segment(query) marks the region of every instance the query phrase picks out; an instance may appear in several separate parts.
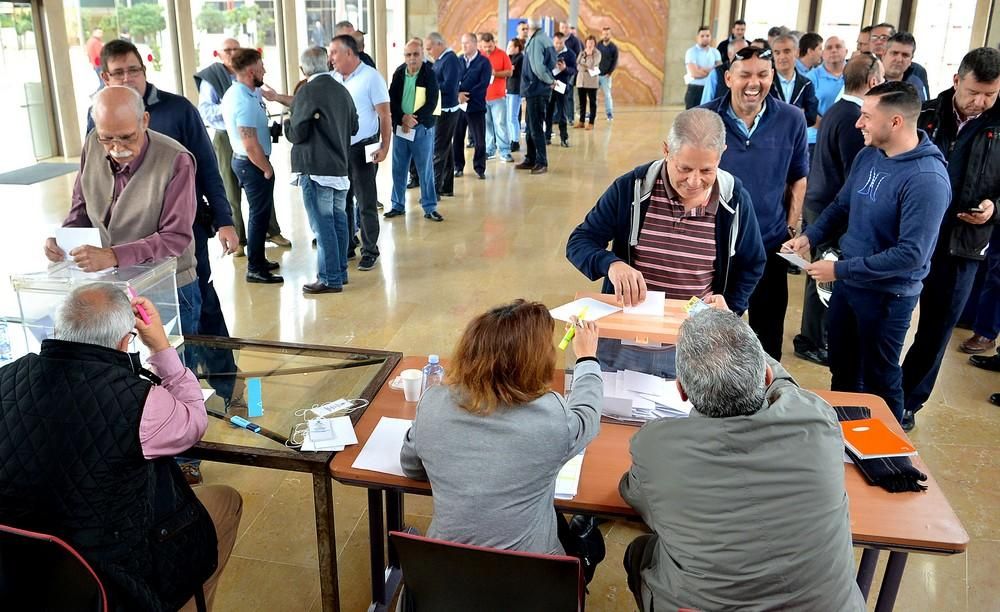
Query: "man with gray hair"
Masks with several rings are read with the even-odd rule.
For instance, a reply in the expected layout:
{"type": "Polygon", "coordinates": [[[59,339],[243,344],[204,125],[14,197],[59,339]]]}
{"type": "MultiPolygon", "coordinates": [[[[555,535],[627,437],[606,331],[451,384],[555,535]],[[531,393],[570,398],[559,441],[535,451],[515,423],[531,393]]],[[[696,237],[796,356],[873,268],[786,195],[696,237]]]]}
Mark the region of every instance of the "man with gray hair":
{"type": "Polygon", "coordinates": [[[350,185],[348,166],[351,137],[358,132],[359,122],[352,96],[345,87],[327,74],[328,51],[321,47],[313,47],[301,53],[300,68],[307,81],[296,93],[291,103],[291,114],[284,124],[285,137],[291,142],[291,170],[298,174],[296,181],[302,192],[303,204],[317,242],[317,281],[303,286],[304,294],[339,293],[347,282],[347,254],[349,238],[347,211],[347,196],[350,185]]]}
{"type": "Polygon", "coordinates": [[[821,398],[798,387],[785,370],[764,352],[752,329],[737,316],[721,309],[710,309],[691,316],[681,326],[677,349],[677,391],[694,406],[688,419],[655,419],[640,429],[631,440],[632,465],[620,482],[620,493],[654,532],[635,539],[625,551],[624,563],[629,585],[640,610],[697,609],[774,609],[864,611],[866,605],[855,582],[849,507],[844,481],[842,433],[835,413],[821,398]]]}
{"type": "MultiPolygon", "coordinates": [[[[663,158],[640,166],[622,176],[609,187],[568,239],[567,257],[589,280],[605,279],[602,292],[613,293],[623,306],[637,305],[645,299],[647,288],[664,292],[667,298],[688,300],[694,295],[713,304],[726,305],[738,314],[746,310],[751,293],[762,275],[766,258],[752,204],[739,178],[718,168],[725,145],[725,129],[718,115],[706,109],[695,108],[679,113],[663,146],[663,158]]],[[[670,378],[674,378],[674,347],[643,348],[621,346],[617,341],[602,339],[599,351],[602,366],[615,370],[619,365],[670,378]]]]}
{"type": "Polygon", "coordinates": [[[55,338],[43,340],[39,354],[29,354],[0,369],[0,389],[4,418],[0,420],[0,523],[54,535],[73,545],[94,569],[106,587],[111,609],[195,609],[196,598],[211,607],[217,581],[232,551],[242,510],[241,495],[229,486],[189,486],[172,456],[187,450],[201,438],[208,424],[200,383],[169,344],[159,314],[151,301],[141,296],[130,300],[120,288],[106,282],[79,286],[70,293],[56,315],[55,338]],[[149,350],[151,372],[142,367],[137,354],[128,352],[135,335],[149,350]],[[138,313],[144,308],[147,324],[138,313]]]}

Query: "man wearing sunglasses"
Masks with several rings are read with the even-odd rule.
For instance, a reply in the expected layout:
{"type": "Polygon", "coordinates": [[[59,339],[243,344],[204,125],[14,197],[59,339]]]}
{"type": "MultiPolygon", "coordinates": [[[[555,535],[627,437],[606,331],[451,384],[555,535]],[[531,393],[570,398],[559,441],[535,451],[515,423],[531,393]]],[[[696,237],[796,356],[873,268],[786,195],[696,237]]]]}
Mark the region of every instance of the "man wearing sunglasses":
{"type": "Polygon", "coordinates": [[[703,106],[721,115],[726,128],[726,148],[719,167],[741,179],[751,198],[768,259],[762,276],[749,299],[749,324],[757,334],[765,351],[776,360],[780,360],[784,321],[788,298],[787,262],[777,255],[781,244],[797,233],[808,172],[806,121],[802,110],[769,95],[774,76],[771,50],[748,47],[735,54],[725,78],[730,93],[703,106]]]}

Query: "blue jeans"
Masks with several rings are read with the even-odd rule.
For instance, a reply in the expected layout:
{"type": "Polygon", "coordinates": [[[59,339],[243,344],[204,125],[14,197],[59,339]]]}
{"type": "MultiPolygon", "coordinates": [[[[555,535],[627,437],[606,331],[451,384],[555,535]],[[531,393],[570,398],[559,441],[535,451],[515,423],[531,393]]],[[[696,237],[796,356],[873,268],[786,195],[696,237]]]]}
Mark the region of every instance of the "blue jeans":
{"type": "Polygon", "coordinates": [[[516,94],[509,94],[506,96],[508,123],[508,134],[510,143],[518,143],[520,136],[520,114],[521,96],[516,94]]]}
{"type": "Polygon", "coordinates": [[[620,340],[608,338],[600,338],[598,342],[597,357],[603,371],[631,370],[669,379],[676,379],[676,345],[653,347],[644,347],[628,345],[623,345],[620,340]]]}
{"type": "Polygon", "coordinates": [[[599,87],[603,93],[605,110],[606,114],[609,118],[613,116],[613,100],[611,92],[612,82],[612,75],[601,75],[599,78],[599,87]]]}
{"type": "Polygon", "coordinates": [[[183,335],[197,335],[200,331],[200,324],[202,301],[202,295],[197,280],[177,288],[179,315],[181,327],[181,331],[183,335]]]}
{"type": "Polygon", "coordinates": [[[835,284],[828,311],[828,353],[832,378],[831,389],[835,391],[864,392],[878,395],[887,403],[897,420],[902,420],[904,405],[903,378],[900,357],[906,333],[919,296],[904,296],[851,286],[842,281],[835,284]]]}
{"type": "Polygon", "coordinates": [[[317,277],[319,282],[329,287],[341,287],[347,279],[347,253],[349,237],[346,209],[347,190],[339,190],[317,184],[308,174],[302,174],[299,179],[303,202],[311,228],[317,240],[317,277]]]}
{"type": "Polygon", "coordinates": [[[393,185],[391,197],[392,209],[405,213],[405,199],[406,187],[411,158],[417,170],[421,197],[421,205],[425,213],[436,211],[438,199],[435,186],[433,161],[435,140],[435,128],[418,125],[412,130],[414,137],[413,142],[397,136],[393,138],[392,157],[392,173],[393,185]]]}
{"type": "Polygon", "coordinates": [[[496,153],[498,148],[501,157],[506,157],[510,155],[510,146],[511,138],[508,132],[507,99],[503,97],[487,102],[486,133],[486,152],[488,156],[496,153]]]}
{"type": "Polygon", "coordinates": [[[237,177],[242,188],[246,194],[249,206],[249,216],[246,223],[247,233],[247,270],[260,273],[268,272],[265,250],[265,241],[274,203],[273,195],[274,185],[274,176],[267,180],[261,170],[248,159],[244,157],[238,157],[234,154],[232,168],[237,177]]]}

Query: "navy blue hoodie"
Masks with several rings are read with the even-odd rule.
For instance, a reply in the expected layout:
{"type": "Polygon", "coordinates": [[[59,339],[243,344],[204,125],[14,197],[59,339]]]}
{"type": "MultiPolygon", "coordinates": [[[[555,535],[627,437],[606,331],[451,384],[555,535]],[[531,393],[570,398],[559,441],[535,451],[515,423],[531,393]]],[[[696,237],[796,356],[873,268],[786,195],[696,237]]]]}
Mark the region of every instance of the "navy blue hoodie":
{"type": "MultiPolygon", "coordinates": [[[[602,292],[613,293],[614,289],[606,277],[611,264],[618,260],[633,265],[633,253],[648,207],[654,183],[662,171],[664,159],[640,166],[620,177],[608,188],[580,225],[573,230],[567,243],[567,259],[592,281],[605,277],[602,292]],[[607,250],[610,241],[612,248],[607,250]]],[[[712,288],[713,294],[722,294],[732,312],[742,314],[747,308],[749,298],[764,271],[766,257],[750,197],[740,180],[720,169],[717,175],[720,199],[716,220],[716,254],[712,288]]]]}
{"type": "Polygon", "coordinates": [[[951,187],[943,155],[921,130],[920,142],[913,150],[890,158],[880,149],[868,146],[857,154],[846,182],[834,201],[805,232],[811,244],[820,244],[832,229],[847,224],[847,231],[840,240],[842,258],[835,265],[835,277],[848,285],[907,296],[920,294],[923,280],[929,271],[929,261],[937,240],[942,219],[951,201],[951,187]]]}

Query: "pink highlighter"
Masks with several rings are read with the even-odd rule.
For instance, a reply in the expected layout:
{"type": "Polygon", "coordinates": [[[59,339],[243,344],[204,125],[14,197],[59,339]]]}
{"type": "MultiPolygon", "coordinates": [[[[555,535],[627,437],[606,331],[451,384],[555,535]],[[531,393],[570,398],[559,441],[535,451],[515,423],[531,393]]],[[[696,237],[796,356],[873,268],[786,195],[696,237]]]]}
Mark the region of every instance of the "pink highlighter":
{"type": "MultiPolygon", "coordinates": [[[[150,325],[151,321],[145,309],[141,304],[137,304],[136,308],[142,320],[146,325],[150,325]]],[[[137,297],[137,294],[133,288],[129,285],[127,285],[127,291],[129,296],[133,299],[137,297]]]]}

